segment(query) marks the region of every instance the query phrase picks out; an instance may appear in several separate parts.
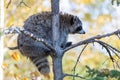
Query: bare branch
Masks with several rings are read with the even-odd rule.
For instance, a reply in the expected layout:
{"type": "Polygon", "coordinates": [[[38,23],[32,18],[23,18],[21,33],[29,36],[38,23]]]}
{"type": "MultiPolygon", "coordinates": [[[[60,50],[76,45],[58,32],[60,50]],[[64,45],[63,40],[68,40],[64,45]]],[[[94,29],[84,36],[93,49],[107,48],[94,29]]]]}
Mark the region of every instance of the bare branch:
{"type": "Polygon", "coordinates": [[[7,34],[15,34],[16,33],[20,34],[24,34],[39,42],[41,42],[47,47],[50,49],[51,49],[51,51],[55,52],[54,48],[45,41],[44,39],[40,38],[37,36],[26,30],[23,29],[19,30],[21,29],[17,27],[15,28],[11,28],[4,30],[4,33],[7,34]]]}
{"type": "Polygon", "coordinates": [[[120,60],[120,56],[114,51],[114,49],[107,47],[117,56],[120,60]]]}
{"type": "Polygon", "coordinates": [[[117,35],[120,40],[120,33],[117,35]]]}
{"type": "Polygon", "coordinates": [[[120,65],[118,63],[117,60],[112,57],[111,50],[120,59],[120,56],[117,53],[120,53],[120,51],[118,50],[117,49],[111,46],[112,46],[102,41],[94,40],[94,42],[96,42],[103,46],[102,47],[106,49],[107,52],[108,52],[109,56],[113,63],[113,67],[115,68],[114,62],[118,68],[120,68],[120,65]],[[118,52],[116,53],[116,52],[118,52]]]}
{"type": "Polygon", "coordinates": [[[21,0],[21,2],[17,5],[21,7],[22,4],[25,5],[25,6],[31,8],[23,1],[25,0],[21,0]]]}
{"type": "Polygon", "coordinates": [[[7,4],[6,8],[8,8],[12,1],[13,0],[9,0],[8,4],[7,4]]]}
{"type": "MultiPolygon", "coordinates": [[[[89,44],[86,44],[80,53],[75,64],[74,69],[73,67],[74,75],[75,75],[77,65],[81,56],[83,52],[87,46],[89,44]]],[[[74,76],[73,75],[73,80],[74,80],[74,76]]]]}
{"type": "Polygon", "coordinates": [[[111,33],[106,34],[102,35],[98,35],[85,40],[81,41],[76,44],[71,45],[73,46],[67,47],[65,50],[64,48],[64,52],[65,52],[75,47],[86,44],[94,42],[95,39],[99,39],[107,37],[114,35],[116,35],[120,34],[120,30],[118,28],[118,30],[111,33]]]}
{"type": "Polygon", "coordinates": [[[117,49],[113,47],[110,45],[102,41],[95,40],[95,42],[98,42],[100,45],[104,45],[107,46],[108,49],[110,49],[113,52],[115,53],[116,56],[120,59],[120,56],[116,52],[120,53],[120,51],[117,49]],[[116,51],[116,52],[115,51],[116,51]]]}
{"type": "Polygon", "coordinates": [[[17,34],[15,33],[21,34],[21,32],[20,28],[16,27],[16,28],[11,27],[2,31],[4,32],[2,33],[9,34],[17,34]]]}
{"type": "MultiPolygon", "coordinates": [[[[111,33],[105,34],[104,35],[98,35],[90,38],[79,42],[79,43],[75,44],[67,48],[64,50],[64,52],[68,51],[70,49],[74,48],[73,48],[82,45],[96,42],[103,46],[102,47],[106,49],[107,52],[108,52],[109,56],[113,63],[113,64],[116,63],[119,68],[119,65],[116,63],[116,60],[112,57],[111,50],[120,59],[120,56],[117,53],[120,53],[120,51],[119,50],[111,46],[112,46],[102,41],[99,40],[97,40],[102,38],[108,37],[113,35],[117,35],[117,36],[120,35],[120,30],[115,31],[111,33]]],[[[78,59],[74,67],[74,74],[75,74],[75,69],[78,62],[78,59]]],[[[83,51],[85,47],[83,48],[83,51]]],[[[80,56],[81,54],[79,55],[80,56]]],[[[74,79],[74,76],[73,79],[74,79]]],[[[79,59],[79,58],[78,58],[79,59]]]]}
{"type": "Polygon", "coordinates": [[[120,65],[118,61],[115,60],[116,67],[117,66],[120,70],[120,65]]]}
{"type": "Polygon", "coordinates": [[[68,76],[75,77],[87,80],[87,79],[77,74],[78,75],[70,74],[64,74],[63,78],[64,77],[68,76]]]}
{"type": "Polygon", "coordinates": [[[99,42],[99,44],[100,44],[105,48],[109,55],[111,60],[113,61],[111,62],[114,62],[114,58],[113,58],[109,49],[109,47],[108,49],[106,45],[99,42]]]}

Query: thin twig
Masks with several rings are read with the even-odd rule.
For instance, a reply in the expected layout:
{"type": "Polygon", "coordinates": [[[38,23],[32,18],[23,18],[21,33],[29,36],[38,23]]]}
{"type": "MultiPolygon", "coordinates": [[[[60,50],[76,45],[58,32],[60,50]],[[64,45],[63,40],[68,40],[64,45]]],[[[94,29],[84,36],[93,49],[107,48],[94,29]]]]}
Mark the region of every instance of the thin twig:
{"type": "MultiPolygon", "coordinates": [[[[74,75],[75,75],[77,65],[81,56],[83,52],[87,46],[89,44],[86,44],[83,48],[79,55],[75,64],[74,69],[73,67],[74,75]]],[[[73,80],[74,80],[75,77],[73,75],[73,80]]]]}
{"type": "Polygon", "coordinates": [[[22,0],[21,1],[21,2],[17,5],[21,7],[22,4],[25,5],[25,6],[31,8],[22,0]]]}
{"type": "Polygon", "coordinates": [[[119,65],[118,61],[115,60],[116,61],[114,61],[116,65],[120,70],[120,63],[119,65]]]}
{"type": "Polygon", "coordinates": [[[120,53],[120,51],[117,49],[106,43],[105,42],[99,41],[100,42],[108,46],[113,49],[117,52],[120,53]]]}
{"type": "Polygon", "coordinates": [[[87,80],[86,78],[79,75],[69,74],[64,74],[63,78],[64,77],[68,76],[75,77],[87,80]]]}
{"type": "Polygon", "coordinates": [[[8,8],[12,1],[13,0],[9,0],[8,4],[7,4],[6,8],[8,8]]]}
{"type": "Polygon", "coordinates": [[[117,61],[113,58],[110,51],[112,51],[120,60],[120,56],[113,50],[116,50],[119,54],[120,51],[110,45],[106,43],[101,41],[95,40],[95,42],[96,42],[103,46],[107,51],[109,55],[109,56],[113,63],[113,67],[115,68],[114,62],[116,64],[119,69],[120,67],[120,66],[117,61]]]}
{"type": "Polygon", "coordinates": [[[110,51],[107,47],[106,45],[100,43],[106,50],[108,52],[109,56],[112,61],[113,63],[115,59],[113,58],[110,51]]]}
{"type": "Polygon", "coordinates": [[[103,60],[102,67],[109,59],[108,57],[104,62],[103,60]]]}
{"type": "Polygon", "coordinates": [[[113,49],[108,47],[116,56],[120,59],[120,57],[113,49]]]}
{"type": "Polygon", "coordinates": [[[107,48],[109,48],[111,51],[114,52],[115,54],[120,59],[120,56],[116,52],[120,53],[120,51],[117,49],[108,44],[102,41],[95,40],[95,42],[101,43],[101,44],[105,44],[107,46],[107,48]],[[113,50],[114,50],[114,51],[113,50]],[[115,51],[116,51],[116,52],[115,51]]]}

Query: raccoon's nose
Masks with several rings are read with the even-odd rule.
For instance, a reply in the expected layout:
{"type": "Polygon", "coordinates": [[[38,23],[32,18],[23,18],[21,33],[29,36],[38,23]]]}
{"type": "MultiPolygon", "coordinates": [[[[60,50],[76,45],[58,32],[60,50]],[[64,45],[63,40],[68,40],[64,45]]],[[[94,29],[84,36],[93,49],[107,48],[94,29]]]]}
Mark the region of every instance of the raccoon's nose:
{"type": "Polygon", "coordinates": [[[83,29],[79,31],[79,34],[85,34],[85,31],[83,29]]]}

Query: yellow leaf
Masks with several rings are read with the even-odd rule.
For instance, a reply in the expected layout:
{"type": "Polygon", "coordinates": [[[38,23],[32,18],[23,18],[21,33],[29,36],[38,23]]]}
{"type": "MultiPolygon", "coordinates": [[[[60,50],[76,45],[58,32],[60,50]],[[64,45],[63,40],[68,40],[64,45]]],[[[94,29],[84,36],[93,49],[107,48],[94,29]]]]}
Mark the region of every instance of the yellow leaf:
{"type": "Polygon", "coordinates": [[[18,69],[19,69],[19,66],[16,64],[13,65],[18,69]]]}
{"type": "Polygon", "coordinates": [[[22,78],[22,80],[28,80],[28,78],[22,78]]]}
{"type": "Polygon", "coordinates": [[[36,77],[40,76],[39,72],[37,71],[33,71],[35,72],[31,72],[31,76],[38,76],[36,77]]]}
{"type": "Polygon", "coordinates": [[[20,58],[20,56],[15,52],[11,55],[14,60],[18,61],[20,58]]]}
{"type": "Polygon", "coordinates": [[[4,62],[2,65],[3,68],[5,68],[9,65],[8,64],[4,62]]]}
{"type": "Polygon", "coordinates": [[[20,77],[20,75],[16,73],[14,73],[14,77],[16,78],[20,77]]]}
{"type": "Polygon", "coordinates": [[[91,19],[91,15],[89,13],[85,13],[85,19],[90,21],[91,19]]]}

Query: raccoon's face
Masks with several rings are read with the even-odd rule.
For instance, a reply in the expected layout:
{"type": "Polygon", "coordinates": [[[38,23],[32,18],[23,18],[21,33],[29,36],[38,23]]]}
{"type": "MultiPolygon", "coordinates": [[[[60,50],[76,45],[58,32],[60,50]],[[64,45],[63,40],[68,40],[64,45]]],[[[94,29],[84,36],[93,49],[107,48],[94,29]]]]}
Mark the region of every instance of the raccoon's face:
{"type": "Polygon", "coordinates": [[[70,23],[71,23],[72,28],[71,33],[74,34],[76,33],[81,34],[85,34],[85,32],[82,27],[82,23],[78,17],[77,16],[73,16],[71,19],[70,23]]]}

